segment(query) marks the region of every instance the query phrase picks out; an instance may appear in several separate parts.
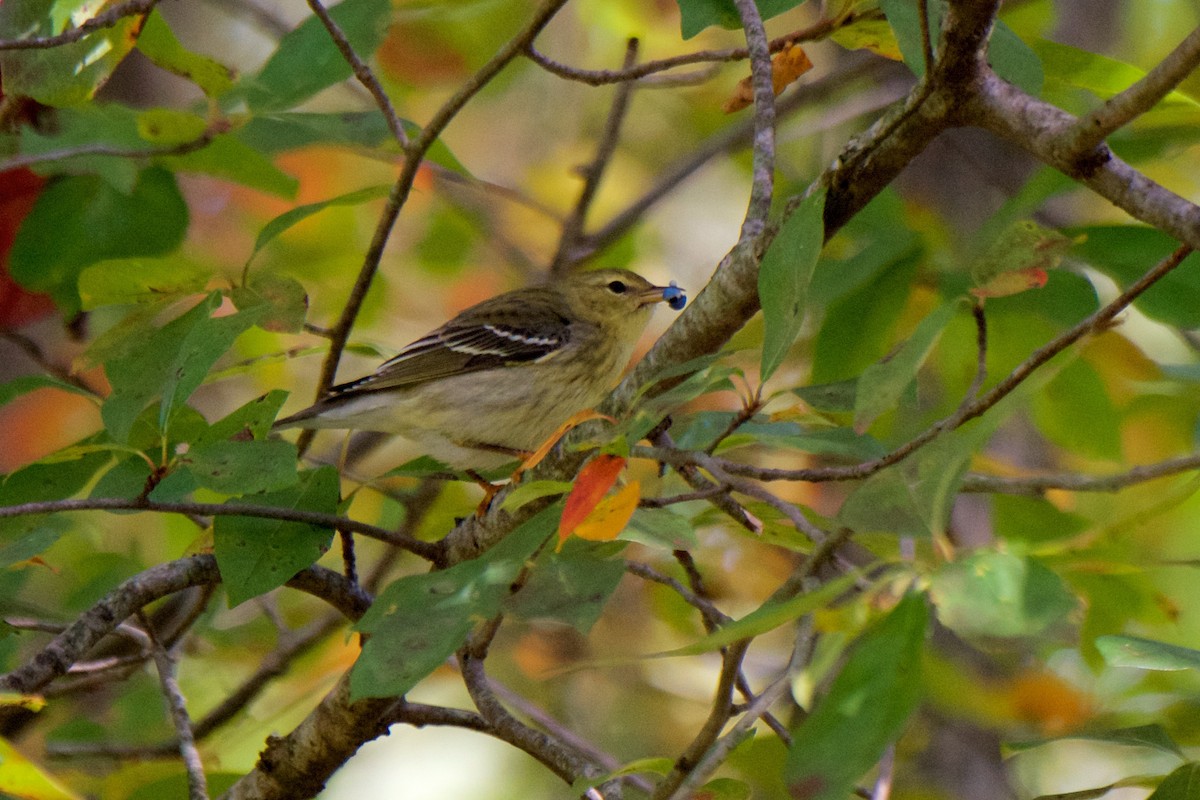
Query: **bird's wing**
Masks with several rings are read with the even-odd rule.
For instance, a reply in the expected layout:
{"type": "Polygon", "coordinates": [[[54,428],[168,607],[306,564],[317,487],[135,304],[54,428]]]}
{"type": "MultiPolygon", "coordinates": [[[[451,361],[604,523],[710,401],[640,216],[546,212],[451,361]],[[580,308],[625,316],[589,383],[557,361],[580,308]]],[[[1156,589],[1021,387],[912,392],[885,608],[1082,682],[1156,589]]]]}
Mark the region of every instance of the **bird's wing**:
{"type": "Polygon", "coordinates": [[[498,304],[488,301],[470,309],[426,336],[410,344],[371,375],[333,388],[331,393],[364,392],[413,385],[436,379],[517,363],[539,360],[556,352],[567,344],[571,335],[570,321],[553,300],[534,290],[529,290],[528,302],[516,307],[510,302],[498,304]]]}

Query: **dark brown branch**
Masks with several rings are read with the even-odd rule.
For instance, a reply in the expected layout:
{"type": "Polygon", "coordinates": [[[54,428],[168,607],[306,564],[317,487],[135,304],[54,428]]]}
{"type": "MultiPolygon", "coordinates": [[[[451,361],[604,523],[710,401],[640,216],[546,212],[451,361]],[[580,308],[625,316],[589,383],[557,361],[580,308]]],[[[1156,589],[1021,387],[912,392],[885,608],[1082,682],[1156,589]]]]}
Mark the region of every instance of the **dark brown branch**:
{"type": "Polygon", "coordinates": [[[159,0],[127,0],[95,16],[79,25],[54,36],[32,37],[13,40],[0,40],[0,51],[27,49],[47,49],[77,42],[95,31],[114,26],[126,17],[147,14],[158,4],[159,0]]]}
{"type": "Polygon", "coordinates": [[[370,94],[379,108],[394,139],[405,149],[408,145],[408,139],[401,122],[389,98],[372,70],[355,51],[338,24],[331,16],[320,0],[307,0],[309,7],[325,27],[335,45],[352,70],[356,78],[370,94]]]}
{"type": "Polygon", "coordinates": [[[352,531],[396,546],[432,561],[437,561],[441,550],[436,544],[420,541],[405,533],[390,531],[373,525],[334,515],[291,508],[229,503],[224,504],[185,502],[160,502],[144,499],[102,498],[82,498],[28,503],[12,506],[0,506],[0,518],[69,511],[100,510],[130,510],[210,516],[242,516],[304,523],[316,526],[352,531]]]}

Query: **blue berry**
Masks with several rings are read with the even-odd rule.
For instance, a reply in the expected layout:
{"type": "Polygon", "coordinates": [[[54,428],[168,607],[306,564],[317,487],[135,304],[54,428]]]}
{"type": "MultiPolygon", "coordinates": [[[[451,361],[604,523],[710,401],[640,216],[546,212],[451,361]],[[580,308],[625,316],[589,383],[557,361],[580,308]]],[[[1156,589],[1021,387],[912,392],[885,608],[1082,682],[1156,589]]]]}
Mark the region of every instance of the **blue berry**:
{"type": "Polygon", "coordinates": [[[663,298],[671,309],[678,311],[684,308],[687,301],[687,297],[684,291],[678,287],[676,281],[671,281],[668,287],[663,290],[663,298]]]}

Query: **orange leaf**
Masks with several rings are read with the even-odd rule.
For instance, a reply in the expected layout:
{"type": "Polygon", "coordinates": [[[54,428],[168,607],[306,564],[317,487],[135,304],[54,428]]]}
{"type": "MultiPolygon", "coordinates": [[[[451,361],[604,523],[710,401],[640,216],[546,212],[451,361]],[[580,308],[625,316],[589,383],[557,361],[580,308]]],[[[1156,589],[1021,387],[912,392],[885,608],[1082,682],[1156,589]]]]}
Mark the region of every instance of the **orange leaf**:
{"type": "MultiPolygon", "coordinates": [[[[776,96],[805,73],[813,68],[813,64],[802,47],[792,43],[775,56],[772,61],[772,77],[773,91],[776,96]]],[[[738,83],[732,95],[721,108],[726,113],[732,113],[750,106],[753,102],[753,93],[752,78],[748,76],[738,83]]]]}
{"type": "Polygon", "coordinates": [[[588,517],[578,524],[574,531],[574,535],[582,539],[593,541],[612,541],[623,531],[637,507],[640,499],[640,484],[636,481],[632,481],[614,494],[604,498],[595,507],[588,517]]]}
{"type": "Polygon", "coordinates": [[[558,539],[563,541],[589,516],[603,497],[615,483],[626,462],[624,458],[612,455],[600,455],[587,464],[581,471],[566,502],[558,530],[558,539]]]}

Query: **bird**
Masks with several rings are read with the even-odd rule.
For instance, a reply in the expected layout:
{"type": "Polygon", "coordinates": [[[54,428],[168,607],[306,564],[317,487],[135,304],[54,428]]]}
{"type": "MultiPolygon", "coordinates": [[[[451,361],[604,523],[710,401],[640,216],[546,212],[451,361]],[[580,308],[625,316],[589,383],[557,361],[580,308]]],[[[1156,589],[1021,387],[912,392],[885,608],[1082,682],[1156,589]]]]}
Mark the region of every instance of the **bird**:
{"type": "Polygon", "coordinates": [[[275,422],[273,428],[349,429],[401,435],[422,447],[424,452],[451,467],[470,471],[491,469],[534,452],[576,414],[599,404],[618,381],[656,305],[663,301],[677,311],[686,303],[686,293],[673,283],[659,287],[630,270],[602,269],[571,274],[551,283],[508,291],[468,308],[438,328],[409,344],[370,375],[336,386],[312,406],[275,422]]]}

